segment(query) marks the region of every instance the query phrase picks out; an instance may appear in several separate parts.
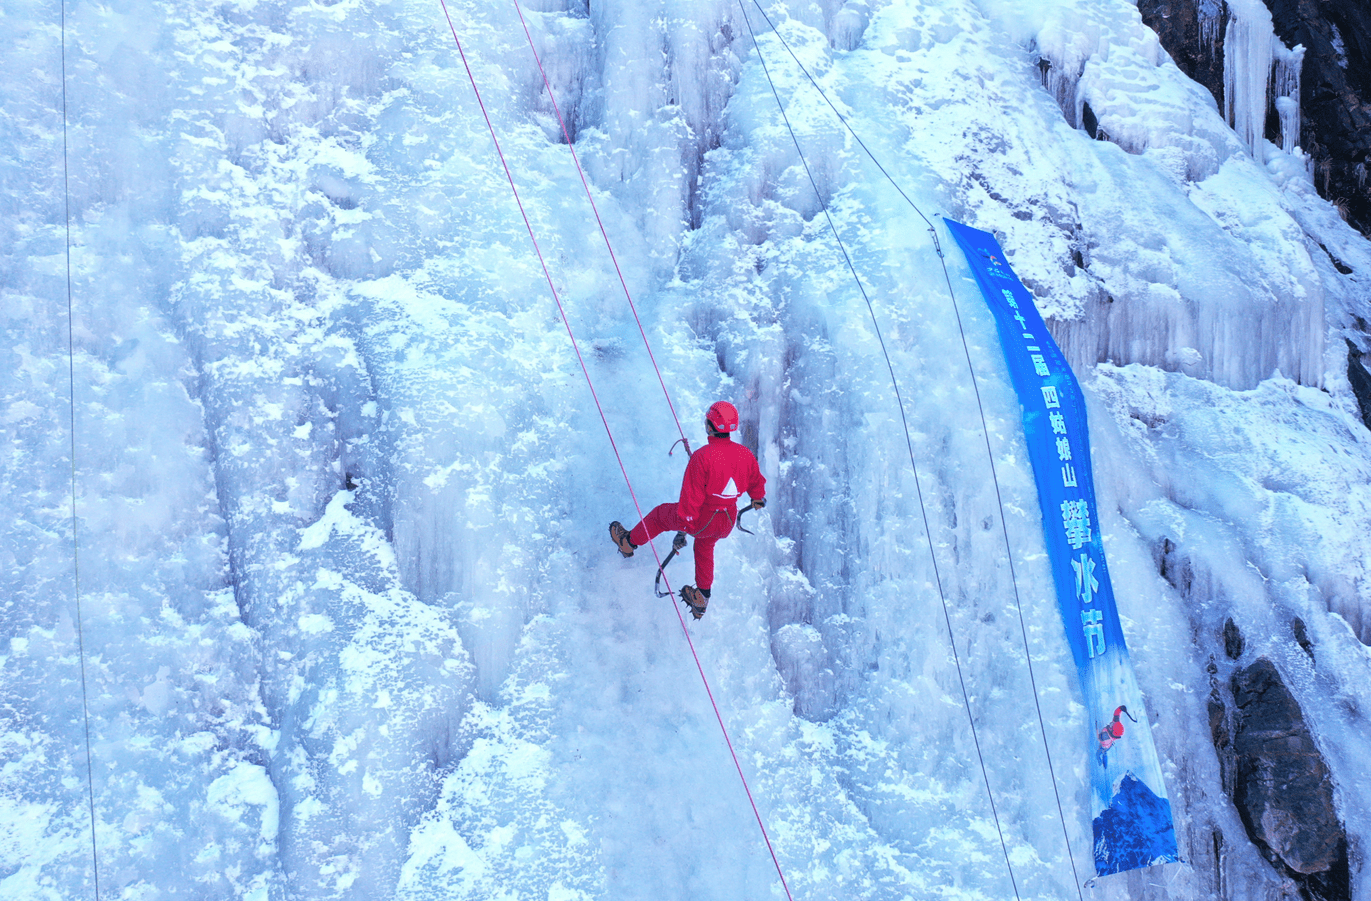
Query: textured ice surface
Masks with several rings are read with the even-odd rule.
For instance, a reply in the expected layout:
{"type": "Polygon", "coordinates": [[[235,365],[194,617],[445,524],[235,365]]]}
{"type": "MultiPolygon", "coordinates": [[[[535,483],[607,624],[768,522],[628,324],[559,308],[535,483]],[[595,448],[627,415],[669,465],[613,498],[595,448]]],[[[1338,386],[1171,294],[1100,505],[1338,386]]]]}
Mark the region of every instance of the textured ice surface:
{"type": "MultiPolygon", "coordinates": [[[[64,202],[70,197],[77,538],[101,894],[134,898],[779,898],[780,888],[674,613],[651,595],[648,553],[622,562],[603,539],[606,521],[635,515],[437,2],[67,5],[69,194],[63,192],[59,6],[16,0],[1,13],[0,176],[0,488],[0,898],[73,898],[91,894],[92,878],[72,547],[64,202]]],[[[922,207],[995,231],[1056,329],[1090,396],[1102,527],[1188,866],[1102,881],[1092,898],[1211,898],[1260,897],[1279,888],[1224,799],[1207,730],[1205,665],[1229,616],[1287,673],[1337,777],[1350,833],[1367,835],[1358,692],[1367,681],[1368,438],[1345,378],[1345,343],[1366,320],[1371,251],[1311,190],[1298,157],[1271,146],[1254,159],[1202,90],[1182,79],[1127,1],[852,0],[765,6],[778,30],[905,189],[922,207]],[[1163,549],[1192,579],[1172,585],[1158,573],[1163,549]],[[1314,659],[1289,638],[1291,616],[1307,623],[1314,659]],[[1088,101],[1106,141],[1076,127],[1088,101]]],[[[710,400],[732,398],[773,487],[755,530],[722,543],[714,602],[691,633],[796,898],[1008,897],[1012,892],[951,656],[903,430],[865,305],[833,245],[736,3],[540,2],[523,10],[688,434],[710,400]]],[[[1036,717],[976,399],[941,268],[927,229],[867,161],[749,5],[765,60],[878,316],[903,392],[937,562],[1000,825],[1022,897],[1075,896],[1036,717]]],[[[683,463],[664,453],[675,432],[511,3],[448,4],[641,503],[674,497],[683,463]]],[[[992,327],[949,257],[1000,479],[1041,706],[1078,867],[1088,856],[1082,717],[1051,591],[1030,475],[992,327]]]]}

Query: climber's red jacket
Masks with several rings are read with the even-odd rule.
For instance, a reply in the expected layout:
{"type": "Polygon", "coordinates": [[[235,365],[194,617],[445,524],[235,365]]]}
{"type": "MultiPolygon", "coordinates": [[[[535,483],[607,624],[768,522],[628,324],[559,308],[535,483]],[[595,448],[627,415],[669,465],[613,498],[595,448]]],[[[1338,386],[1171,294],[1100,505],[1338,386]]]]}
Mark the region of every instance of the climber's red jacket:
{"type": "Polygon", "coordinates": [[[685,470],[677,510],[689,533],[696,536],[708,528],[711,520],[720,511],[726,511],[730,530],[738,500],[745,492],[753,499],[765,498],[766,479],[760,472],[756,457],[746,448],[725,437],[710,437],[705,445],[693,453],[685,470]]]}
{"type": "Polygon", "coordinates": [[[760,472],[756,458],[750,451],[726,437],[710,437],[706,445],[693,453],[685,470],[679,502],[659,504],[630,531],[629,540],[637,548],[666,531],[685,531],[694,537],[695,573],[698,587],[703,591],[712,588],[714,575],[714,546],[732,531],[737,517],[736,502],[745,493],[755,500],[764,498],[766,481],[760,472]]]}

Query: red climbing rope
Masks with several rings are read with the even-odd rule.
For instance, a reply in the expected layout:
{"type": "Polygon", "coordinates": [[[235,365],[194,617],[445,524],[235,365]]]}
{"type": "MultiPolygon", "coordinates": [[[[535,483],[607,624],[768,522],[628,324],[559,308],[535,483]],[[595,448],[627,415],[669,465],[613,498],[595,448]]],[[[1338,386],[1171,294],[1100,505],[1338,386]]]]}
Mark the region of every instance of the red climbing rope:
{"type": "Polygon", "coordinates": [[[513,0],[519,18],[559,124],[584,189],[629,305],[632,311],[648,354],[679,432],[688,450],[689,445],[660,370],[657,364],[643,325],[611,243],[572,140],[539,55],[535,46],[518,0],[513,0]]]}
{"type": "MultiPolygon", "coordinates": [[[[521,197],[517,189],[507,160],[504,154],[460,40],[458,36],[445,0],[439,0],[442,7],[467,74],[503,168],[553,297],[560,314],[617,461],[639,519],[643,519],[643,513],[610,427],[571,327],[560,297],[536,238],[521,197]]],[[[725,740],[783,888],[788,899],[793,899],[775,851],[766,829],[761,815],[747,781],[717,703],[679,606],[673,603],[677,616],[725,740]]],[[[650,541],[649,546],[661,569],[661,557],[654,543],[650,541]]],[[[668,593],[674,594],[667,579],[668,593]]],[[[609,240],[606,233],[605,239],[608,246],[609,240]]],[[[582,171],[582,180],[585,185],[585,178],[582,171]]],[[[666,388],[663,380],[662,386],[665,393],[666,388]]],[[[581,172],[579,161],[576,168],[581,172]]],[[[615,259],[616,272],[619,265],[615,259]]],[[[620,272],[620,279],[623,284],[623,276],[620,272]]],[[[597,222],[600,217],[596,209],[597,222]]],[[[647,339],[644,332],[643,337],[646,344],[647,339]]],[[[678,430],[681,425],[677,417],[678,430]]],[[[637,319],[636,307],[633,313],[637,319]]],[[[625,294],[628,286],[624,283],[625,294]]],[[[656,369],[655,358],[652,363],[656,369]]],[[[659,380],[662,375],[658,369],[659,380]]],[[[675,418],[674,406],[672,412],[675,418]]],[[[640,332],[642,327],[639,321],[640,332]]]]}
{"type": "Polygon", "coordinates": [[[634,492],[621,456],[571,327],[561,300],[533,230],[525,208],[480,93],[444,0],[440,1],[471,84],[532,243],[549,287],[560,314],[603,424],[640,519],[642,515],[641,508],[634,492]]]}

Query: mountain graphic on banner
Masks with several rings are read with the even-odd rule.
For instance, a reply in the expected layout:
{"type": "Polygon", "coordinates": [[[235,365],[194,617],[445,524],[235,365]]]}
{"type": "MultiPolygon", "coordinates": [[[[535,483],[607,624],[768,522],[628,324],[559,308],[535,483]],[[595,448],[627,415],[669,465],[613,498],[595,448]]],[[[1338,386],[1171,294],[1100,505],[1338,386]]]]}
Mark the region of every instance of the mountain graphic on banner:
{"type": "Polygon", "coordinates": [[[1175,834],[1169,801],[1157,795],[1131,772],[1124,776],[1109,806],[1092,821],[1096,860],[1105,862],[1104,869],[1109,872],[1119,872],[1174,861],[1175,834]]]}

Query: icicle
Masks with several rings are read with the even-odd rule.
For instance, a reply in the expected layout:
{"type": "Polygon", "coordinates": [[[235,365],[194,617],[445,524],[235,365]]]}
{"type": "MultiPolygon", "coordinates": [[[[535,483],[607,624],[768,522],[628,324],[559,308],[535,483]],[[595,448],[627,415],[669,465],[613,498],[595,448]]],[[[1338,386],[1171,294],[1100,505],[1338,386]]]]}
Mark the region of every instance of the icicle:
{"type": "Polygon", "coordinates": [[[1255,159],[1261,160],[1260,148],[1263,140],[1273,57],[1274,28],[1270,12],[1260,0],[1232,0],[1229,4],[1230,17],[1225,34],[1224,67],[1225,116],[1255,159]]]}
{"type": "Polygon", "coordinates": [[[1305,49],[1302,44],[1292,48],[1286,48],[1279,38],[1273,38],[1273,54],[1275,61],[1273,81],[1274,103],[1280,118],[1282,142],[1282,148],[1285,153],[1292,153],[1298,148],[1301,128],[1301,80],[1305,49]]]}
{"type": "MultiPolygon", "coordinates": [[[[1229,19],[1224,38],[1224,85],[1225,117],[1254,158],[1265,163],[1262,151],[1268,107],[1274,105],[1280,120],[1282,150],[1288,155],[1298,150],[1301,125],[1301,78],[1305,47],[1287,48],[1275,34],[1271,13],[1262,0],[1228,0],[1229,19]]],[[[1202,14],[1202,34],[1211,22],[1202,14]]]]}
{"type": "Polygon", "coordinates": [[[1211,58],[1217,55],[1219,44],[1223,5],[1222,0],[1199,0],[1198,11],[1201,41],[1203,45],[1207,47],[1208,53],[1211,58]]]}
{"type": "Polygon", "coordinates": [[[1348,69],[1349,63],[1347,56],[1345,40],[1334,22],[1330,21],[1328,23],[1332,31],[1332,46],[1335,53],[1337,65],[1344,70],[1348,69]]]}

